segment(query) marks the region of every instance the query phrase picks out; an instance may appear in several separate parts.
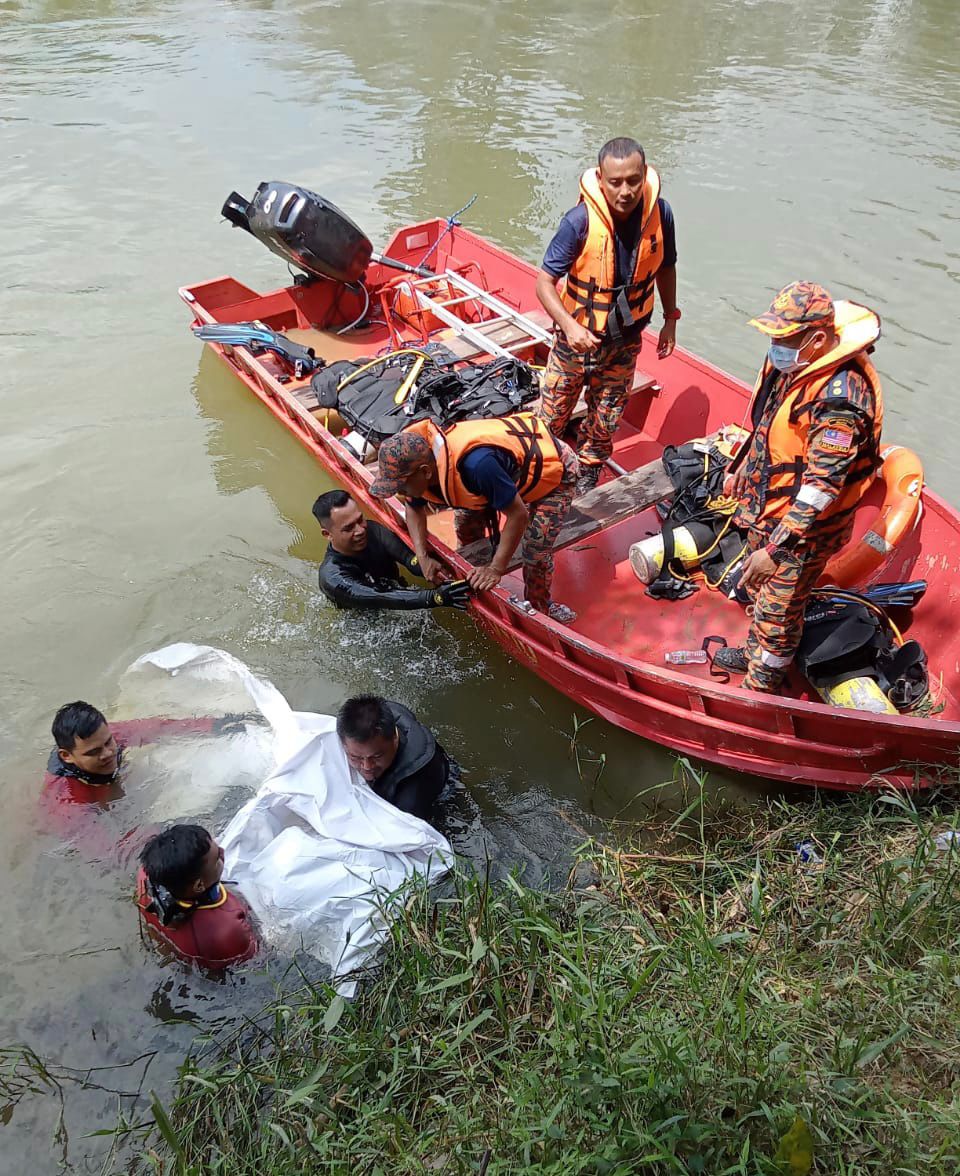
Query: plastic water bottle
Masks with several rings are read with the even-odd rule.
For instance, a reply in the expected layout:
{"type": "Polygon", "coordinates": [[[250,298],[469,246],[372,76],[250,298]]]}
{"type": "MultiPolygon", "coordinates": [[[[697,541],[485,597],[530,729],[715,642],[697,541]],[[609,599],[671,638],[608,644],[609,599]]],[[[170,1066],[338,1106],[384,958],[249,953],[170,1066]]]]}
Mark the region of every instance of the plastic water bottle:
{"type": "Polygon", "coordinates": [[[815,865],[822,864],[823,858],[816,848],[812,841],[807,840],[796,844],[795,849],[802,863],[809,865],[815,865]]]}
{"type": "Polygon", "coordinates": [[[664,655],[664,659],[667,664],[677,665],[692,664],[705,664],[708,659],[706,651],[702,649],[697,650],[677,650],[669,652],[664,655]]]}
{"type": "Polygon", "coordinates": [[[948,852],[953,846],[960,851],[960,831],[956,830],[946,830],[936,835],[935,840],[936,848],[941,852],[948,852]]]}

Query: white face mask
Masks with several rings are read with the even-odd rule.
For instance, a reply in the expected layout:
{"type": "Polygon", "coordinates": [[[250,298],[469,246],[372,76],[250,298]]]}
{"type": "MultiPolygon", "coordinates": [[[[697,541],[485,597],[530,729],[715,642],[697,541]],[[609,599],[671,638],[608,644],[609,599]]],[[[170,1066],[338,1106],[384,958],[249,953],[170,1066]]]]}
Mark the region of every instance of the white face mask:
{"type": "Polygon", "coordinates": [[[768,358],[772,366],[782,373],[788,374],[801,369],[809,364],[810,360],[800,359],[800,353],[818,337],[814,335],[798,348],[791,348],[775,343],[771,344],[768,350],[768,358]]]}

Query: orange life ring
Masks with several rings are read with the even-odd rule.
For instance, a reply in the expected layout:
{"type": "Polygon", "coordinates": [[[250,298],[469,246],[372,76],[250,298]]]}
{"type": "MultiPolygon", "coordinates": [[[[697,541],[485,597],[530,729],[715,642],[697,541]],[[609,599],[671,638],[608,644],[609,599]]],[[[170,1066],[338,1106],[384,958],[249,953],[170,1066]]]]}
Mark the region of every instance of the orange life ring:
{"type": "Polygon", "coordinates": [[[866,531],[854,545],[845,547],[828,562],[821,578],[821,583],[853,588],[863,586],[867,579],[884,564],[899,544],[913,529],[919,520],[922,508],[921,497],[924,481],[923,466],[918,456],[910,450],[895,444],[880,450],[882,464],[877,476],[885,483],[885,497],[876,517],[866,531]]]}
{"type": "MultiPolygon", "coordinates": [[[[390,315],[418,331],[426,338],[435,331],[447,327],[446,323],[428,309],[421,307],[413,288],[412,277],[396,277],[385,286],[384,290],[392,290],[392,299],[389,309],[390,315]]],[[[434,281],[417,287],[428,297],[442,304],[448,304],[455,296],[450,284],[441,274],[434,281]]],[[[461,310],[471,310],[476,304],[460,298],[461,310]]],[[[459,315],[469,322],[470,315],[459,315]]]]}

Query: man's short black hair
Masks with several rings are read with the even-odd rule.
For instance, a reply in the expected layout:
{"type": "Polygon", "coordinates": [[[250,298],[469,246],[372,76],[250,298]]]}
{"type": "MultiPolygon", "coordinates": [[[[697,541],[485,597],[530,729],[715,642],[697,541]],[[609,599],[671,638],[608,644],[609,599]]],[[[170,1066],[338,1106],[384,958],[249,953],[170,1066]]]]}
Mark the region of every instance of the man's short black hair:
{"type": "Polygon", "coordinates": [[[370,694],[366,694],[347,699],[340,709],[337,716],[337,733],[341,740],[349,739],[362,743],[367,743],[378,735],[392,739],[397,730],[396,719],[387,701],[382,697],[370,694]]]}
{"type": "Polygon", "coordinates": [[[191,824],[177,824],[151,837],[144,846],[140,854],[140,861],[150,882],[164,887],[176,897],[188,892],[193,883],[200,877],[204,858],[209,851],[212,843],[211,834],[202,826],[191,824]]]}
{"type": "Polygon", "coordinates": [[[81,700],[62,705],[54,717],[51,730],[57,747],[68,752],[72,751],[77,740],[90,738],[106,721],[105,717],[97,708],[81,700]]]}
{"type": "Polygon", "coordinates": [[[313,505],[312,512],[319,523],[325,527],[329,523],[333,510],[346,506],[351,500],[351,496],[345,491],[341,489],[336,489],[324,493],[318,497],[313,505]]]}
{"type": "Polygon", "coordinates": [[[605,143],[599,151],[598,166],[602,166],[605,159],[610,158],[621,160],[629,158],[632,154],[639,154],[644,164],[646,163],[645,152],[642,146],[635,139],[628,137],[616,137],[605,143]]]}

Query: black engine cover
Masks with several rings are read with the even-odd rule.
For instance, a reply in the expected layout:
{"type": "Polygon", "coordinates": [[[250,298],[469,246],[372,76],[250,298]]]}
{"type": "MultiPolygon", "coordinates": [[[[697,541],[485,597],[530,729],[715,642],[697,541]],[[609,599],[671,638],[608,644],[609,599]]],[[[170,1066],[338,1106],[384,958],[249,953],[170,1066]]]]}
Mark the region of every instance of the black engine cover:
{"type": "Polygon", "coordinates": [[[304,188],[284,182],[261,182],[249,203],[237,193],[232,193],[223,206],[222,214],[235,225],[246,229],[272,251],[312,276],[325,277],[342,283],[354,283],[362,276],[369,263],[373,248],[369,239],[349,217],[325,198],[304,188]]]}

